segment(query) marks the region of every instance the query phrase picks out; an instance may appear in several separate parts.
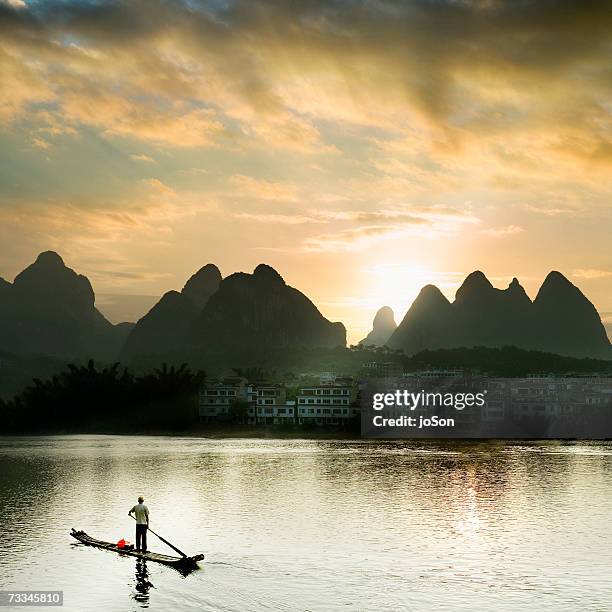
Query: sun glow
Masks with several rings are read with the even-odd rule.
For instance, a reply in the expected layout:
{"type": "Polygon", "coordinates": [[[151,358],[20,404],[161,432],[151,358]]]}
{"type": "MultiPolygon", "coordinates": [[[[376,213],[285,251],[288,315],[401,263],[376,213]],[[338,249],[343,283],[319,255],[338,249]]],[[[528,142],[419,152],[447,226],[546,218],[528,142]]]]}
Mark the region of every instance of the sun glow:
{"type": "Polygon", "coordinates": [[[422,288],[428,284],[436,284],[447,297],[451,297],[453,293],[452,288],[456,285],[455,277],[459,277],[462,273],[441,273],[434,271],[428,267],[416,264],[411,265],[382,263],[368,266],[363,270],[367,273],[368,283],[367,292],[371,298],[373,306],[377,309],[384,305],[391,307],[395,315],[395,319],[398,324],[402,319],[422,288]]]}

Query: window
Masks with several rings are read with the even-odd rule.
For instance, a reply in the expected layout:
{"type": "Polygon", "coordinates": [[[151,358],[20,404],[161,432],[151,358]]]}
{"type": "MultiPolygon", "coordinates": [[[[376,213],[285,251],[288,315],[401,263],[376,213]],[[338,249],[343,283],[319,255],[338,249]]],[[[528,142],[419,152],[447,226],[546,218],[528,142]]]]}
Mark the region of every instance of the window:
{"type": "Polygon", "coordinates": [[[309,408],[311,409],[308,409],[308,413],[310,414],[314,414],[315,410],[313,408],[309,408]]]}
{"type": "Polygon", "coordinates": [[[280,414],[286,414],[286,409],[284,408],[278,408],[277,413],[280,414]]]}
{"type": "Polygon", "coordinates": [[[305,404],[306,402],[307,401],[303,398],[299,398],[298,401],[299,404],[305,404]]]}
{"type": "Polygon", "coordinates": [[[323,414],[330,414],[331,412],[331,410],[329,409],[323,409],[323,414]]]}
{"type": "Polygon", "coordinates": [[[334,408],[333,410],[333,414],[340,414],[342,412],[341,409],[334,408]]]}

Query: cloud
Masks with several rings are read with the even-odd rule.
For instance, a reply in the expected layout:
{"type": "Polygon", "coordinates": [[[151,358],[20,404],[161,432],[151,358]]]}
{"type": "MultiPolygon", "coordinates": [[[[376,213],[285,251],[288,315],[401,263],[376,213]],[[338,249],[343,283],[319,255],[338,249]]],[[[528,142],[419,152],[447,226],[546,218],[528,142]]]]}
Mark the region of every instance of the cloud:
{"type": "Polygon", "coordinates": [[[201,168],[197,168],[189,168],[178,171],[177,175],[184,176],[196,176],[205,175],[209,173],[208,169],[201,168]]]}
{"type": "Polygon", "coordinates": [[[229,178],[229,182],[234,189],[233,194],[240,196],[265,200],[293,202],[297,201],[297,190],[295,186],[290,184],[259,179],[243,175],[234,175],[229,178]]]}
{"type": "Polygon", "coordinates": [[[45,150],[46,150],[52,147],[51,143],[44,139],[40,138],[33,138],[32,142],[32,146],[38,149],[45,150]]]}
{"type": "MultiPolygon", "coordinates": [[[[0,4],[0,125],[3,204],[9,212],[3,234],[17,246],[14,228],[20,228],[19,241],[47,239],[55,244],[98,241],[100,258],[108,256],[118,240],[139,239],[162,242],[181,220],[214,201],[214,219],[202,219],[203,225],[215,227],[219,250],[227,249],[227,235],[236,240],[236,252],[266,244],[303,250],[348,250],[397,237],[454,237],[453,248],[462,249],[462,228],[476,229],[479,239],[515,235],[524,227],[531,252],[546,241],[552,253],[561,239],[546,233],[554,219],[569,241],[589,236],[588,249],[605,251],[604,227],[612,193],[609,46],[612,24],[608,3],[596,1],[431,0],[356,2],[312,0],[296,3],[262,0],[205,3],[182,0],[134,0],[126,3],[68,1],[0,4]],[[133,184],[146,166],[151,177],[133,184]],[[249,223],[259,223],[258,232],[247,233],[249,223]],[[486,208],[487,227],[477,224],[486,208]]],[[[199,231],[186,221],[182,230],[186,242],[199,231]]],[[[397,241],[397,252],[411,248],[397,241]]],[[[476,245],[469,257],[481,256],[476,245]]]]}
{"type": "Polygon", "coordinates": [[[612,277],[612,271],[608,270],[592,269],[577,269],[572,272],[574,277],[578,278],[587,279],[599,279],[603,278],[612,277]]]}
{"type": "Polygon", "coordinates": [[[66,92],[62,97],[62,105],[66,118],[74,124],[92,125],[100,128],[103,134],[110,136],[129,137],[159,145],[182,148],[189,147],[205,147],[214,146],[224,130],[223,126],[214,110],[205,108],[191,109],[181,102],[160,106],[150,101],[135,101],[123,96],[100,90],[97,86],[90,89],[78,85],[66,92]]]}
{"type": "Polygon", "coordinates": [[[390,224],[386,225],[369,225],[352,228],[337,232],[317,235],[305,239],[301,247],[304,252],[311,252],[357,251],[372,244],[394,239],[408,234],[410,230],[410,224],[403,224],[395,225],[390,224]]]}
{"type": "Polygon", "coordinates": [[[157,163],[156,160],[151,157],[144,154],[132,154],[129,158],[135,161],[139,161],[149,163],[157,163]]]}
{"type": "Polygon", "coordinates": [[[549,206],[541,205],[537,206],[531,205],[525,205],[524,208],[529,211],[538,214],[553,217],[562,216],[576,216],[585,211],[584,207],[559,206],[554,204],[549,206]]]}
{"type": "Polygon", "coordinates": [[[153,191],[166,196],[177,196],[176,192],[170,187],[158,179],[154,178],[147,179],[142,179],[141,184],[149,187],[153,191]]]}
{"type": "MultiPolygon", "coordinates": [[[[301,152],[329,153],[339,149],[326,138],[323,127],[329,123],[384,129],[398,137],[422,143],[425,135],[431,152],[453,156],[470,147],[475,136],[507,143],[504,162],[538,167],[539,155],[521,155],[520,141],[568,163],[577,159],[610,167],[612,149],[607,101],[611,95],[607,48],[612,22],[606,2],[514,2],[510,0],[385,3],[306,2],[288,7],[274,0],[257,0],[201,5],[184,1],[138,0],[128,3],[12,3],[1,10],[3,102],[0,113],[8,121],[25,114],[32,105],[46,100],[60,109],[68,124],[94,126],[107,136],[129,137],[170,147],[269,146],[301,152]]],[[[430,179],[420,168],[411,167],[421,181],[430,179]]]]}
{"type": "Polygon", "coordinates": [[[457,215],[454,210],[450,213],[431,212],[429,208],[425,211],[420,211],[416,206],[405,210],[351,211],[328,212],[324,211],[309,211],[335,225],[341,222],[361,223],[356,227],[350,227],[333,232],[308,237],[303,242],[301,247],[304,252],[333,251],[355,251],[370,245],[411,235],[426,239],[451,235],[456,233],[467,224],[477,224],[480,220],[468,215],[457,215]]]}
{"type": "Polygon", "coordinates": [[[299,225],[309,223],[325,223],[327,221],[310,216],[297,214],[298,215],[287,215],[271,213],[234,213],[233,218],[261,223],[268,223],[284,225],[299,225]]]}
{"type": "Polygon", "coordinates": [[[482,233],[495,237],[503,237],[518,234],[524,232],[524,228],[516,225],[508,225],[503,227],[483,229],[482,233]]]}
{"type": "Polygon", "coordinates": [[[343,224],[359,224],[357,228],[345,228],[338,234],[331,234],[310,238],[306,243],[310,251],[313,244],[321,245],[325,242],[336,243],[338,235],[342,236],[338,241],[344,244],[353,243],[355,237],[394,233],[410,226],[424,226],[435,228],[439,231],[449,231],[452,225],[459,225],[465,223],[478,223],[479,220],[456,209],[432,206],[425,207],[409,206],[404,208],[369,210],[350,210],[308,209],[285,214],[264,212],[249,213],[245,212],[233,213],[234,218],[256,222],[286,225],[319,224],[328,224],[336,226],[343,224]]]}
{"type": "MultiPolygon", "coordinates": [[[[40,76],[36,67],[26,62],[24,58],[6,51],[3,44],[0,48],[0,109],[0,123],[10,123],[20,118],[30,105],[43,103],[53,98],[52,88],[40,76]]],[[[2,7],[0,3],[0,34],[2,31],[2,7]]]]}

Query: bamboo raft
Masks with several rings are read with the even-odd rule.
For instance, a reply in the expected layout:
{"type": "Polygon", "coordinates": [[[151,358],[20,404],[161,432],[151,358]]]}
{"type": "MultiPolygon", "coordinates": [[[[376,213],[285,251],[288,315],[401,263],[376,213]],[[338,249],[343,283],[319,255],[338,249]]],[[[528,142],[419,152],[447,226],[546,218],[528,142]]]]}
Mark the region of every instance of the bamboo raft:
{"type": "Polygon", "coordinates": [[[179,557],[150,552],[141,552],[134,549],[120,548],[115,544],[93,538],[83,531],[78,531],[72,528],[70,535],[83,544],[112,551],[122,555],[131,556],[156,562],[175,567],[179,569],[196,569],[198,561],[204,560],[204,555],[201,554],[189,557],[179,557]]]}

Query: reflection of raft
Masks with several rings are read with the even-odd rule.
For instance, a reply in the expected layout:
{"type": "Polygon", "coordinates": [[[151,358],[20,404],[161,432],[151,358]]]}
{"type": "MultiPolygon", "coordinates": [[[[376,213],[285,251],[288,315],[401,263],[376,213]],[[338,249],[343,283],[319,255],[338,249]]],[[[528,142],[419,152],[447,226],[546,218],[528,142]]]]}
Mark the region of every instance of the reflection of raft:
{"type": "Polygon", "coordinates": [[[190,557],[179,557],[149,552],[144,553],[132,549],[120,548],[114,543],[98,540],[89,536],[83,531],[78,531],[73,528],[70,535],[84,544],[109,550],[124,555],[132,556],[164,564],[173,566],[180,569],[191,569],[197,567],[197,562],[204,559],[204,555],[201,554],[190,557]]]}

